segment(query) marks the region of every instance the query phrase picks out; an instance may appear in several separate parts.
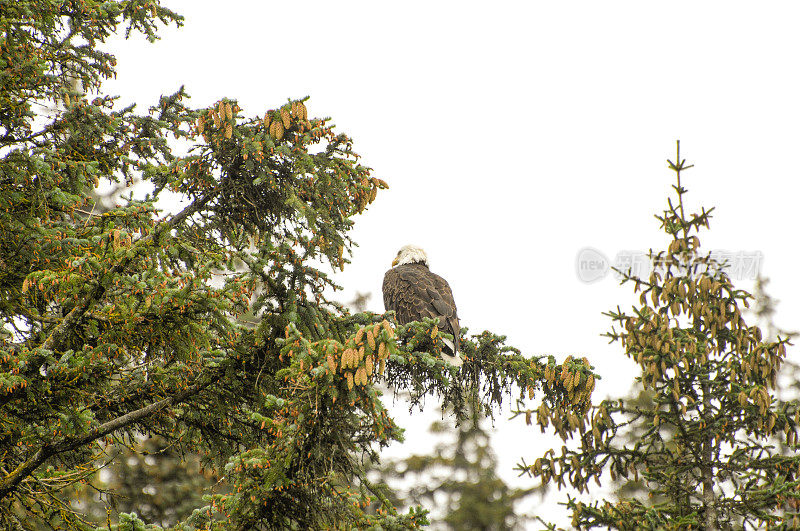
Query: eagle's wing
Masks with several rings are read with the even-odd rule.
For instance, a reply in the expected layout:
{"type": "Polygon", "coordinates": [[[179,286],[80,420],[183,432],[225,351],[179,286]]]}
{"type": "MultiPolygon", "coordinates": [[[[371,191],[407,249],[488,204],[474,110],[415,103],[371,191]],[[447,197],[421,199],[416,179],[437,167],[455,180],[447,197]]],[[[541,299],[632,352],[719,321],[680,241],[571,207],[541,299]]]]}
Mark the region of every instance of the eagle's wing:
{"type": "Polygon", "coordinates": [[[453,335],[454,341],[453,354],[455,355],[459,350],[460,326],[456,306],[451,289],[447,281],[443,278],[433,273],[428,273],[431,275],[435,291],[440,297],[433,297],[432,304],[439,312],[440,322],[444,321],[445,326],[439,326],[446,332],[453,335]]]}
{"type": "Polygon", "coordinates": [[[453,352],[454,356],[458,352],[460,329],[456,307],[450,286],[445,279],[431,272],[424,265],[410,264],[401,265],[389,270],[385,275],[383,285],[384,305],[387,310],[394,310],[399,324],[405,324],[427,317],[439,319],[440,324],[438,328],[454,336],[453,352]]]}

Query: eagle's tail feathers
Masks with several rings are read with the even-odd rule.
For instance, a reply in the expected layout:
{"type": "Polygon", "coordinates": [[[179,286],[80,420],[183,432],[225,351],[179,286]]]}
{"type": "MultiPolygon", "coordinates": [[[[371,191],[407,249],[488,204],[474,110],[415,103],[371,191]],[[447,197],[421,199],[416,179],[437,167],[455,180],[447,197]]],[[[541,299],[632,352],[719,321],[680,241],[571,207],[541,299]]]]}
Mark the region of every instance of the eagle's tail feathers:
{"type": "MultiPolygon", "coordinates": [[[[463,361],[461,357],[457,354],[453,355],[449,354],[443,351],[442,350],[441,355],[444,360],[450,364],[456,367],[460,367],[463,365],[463,361]]],[[[444,340],[447,341],[449,340],[444,340]]]]}
{"type": "Polygon", "coordinates": [[[451,353],[455,353],[456,351],[453,341],[447,338],[443,337],[442,336],[442,340],[449,349],[451,353]]]}

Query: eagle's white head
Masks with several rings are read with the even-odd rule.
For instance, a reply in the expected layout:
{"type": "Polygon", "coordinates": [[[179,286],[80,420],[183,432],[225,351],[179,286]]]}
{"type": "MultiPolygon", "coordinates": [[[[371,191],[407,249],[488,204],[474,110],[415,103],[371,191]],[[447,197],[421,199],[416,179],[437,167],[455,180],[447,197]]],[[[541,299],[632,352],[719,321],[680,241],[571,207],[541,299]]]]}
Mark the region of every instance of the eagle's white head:
{"type": "Polygon", "coordinates": [[[399,265],[415,263],[422,263],[428,266],[428,259],[426,253],[421,247],[414,245],[404,245],[398,252],[392,263],[392,267],[399,265]]]}

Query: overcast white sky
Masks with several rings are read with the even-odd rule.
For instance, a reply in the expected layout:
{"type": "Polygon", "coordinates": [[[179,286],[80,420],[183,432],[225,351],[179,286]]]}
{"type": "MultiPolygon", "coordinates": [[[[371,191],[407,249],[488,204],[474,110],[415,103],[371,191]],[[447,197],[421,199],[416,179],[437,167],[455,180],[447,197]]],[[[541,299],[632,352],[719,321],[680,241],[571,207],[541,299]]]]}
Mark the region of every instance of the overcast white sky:
{"type": "MultiPolygon", "coordinates": [[[[795,2],[680,1],[440,2],[228,2],[165,2],[187,17],[184,29],[164,31],[156,46],[138,38],[112,47],[119,61],[117,78],[104,89],[146,107],[185,84],[195,106],[208,105],[223,97],[237,99],[247,115],[260,115],[290,99],[310,95],[309,114],[332,117],[338,128],[351,136],[366,165],[391,185],[356,223],[354,238],[359,244],[349,268],[337,277],[344,288],[341,300],[349,300],[356,291],[373,293],[370,310],[383,311],[380,282],[399,246],[413,242],[427,249],[432,270],[450,280],[463,324],[476,333],[485,329],[504,334],[527,354],[586,355],[603,375],[596,397],[627,392],[634,365],[601,336],[610,323],[600,312],[631,305],[631,291],[608,277],[591,285],[579,281],[574,267],[577,252],[588,245],[612,257],[619,251],[659,248],[667,241],[652,214],[663,211],[673,178],[664,161],[674,156],[676,138],[694,168],[685,174],[690,209],[716,206],[710,232],[700,235],[704,248],[762,253],[761,271],[771,279],[770,292],[780,300],[776,322],[787,329],[800,329],[797,229],[799,184],[797,158],[800,143],[799,4],[795,2]]],[[[538,430],[505,426],[501,418],[497,450],[507,480],[516,476],[510,469],[520,457],[537,457],[538,430]]],[[[409,433],[409,446],[427,449],[426,440],[409,433]]]]}

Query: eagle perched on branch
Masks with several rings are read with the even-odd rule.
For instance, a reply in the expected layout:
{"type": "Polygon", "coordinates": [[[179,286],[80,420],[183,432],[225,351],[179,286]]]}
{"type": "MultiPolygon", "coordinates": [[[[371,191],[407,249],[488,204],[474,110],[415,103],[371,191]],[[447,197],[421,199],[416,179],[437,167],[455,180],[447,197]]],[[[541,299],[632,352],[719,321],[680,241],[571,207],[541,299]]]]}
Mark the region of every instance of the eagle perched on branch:
{"type": "Polygon", "coordinates": [[[402,324],[421,320],[426,317],[439,319],[439,329],[453,336],[453,342],[443,337],[445,348],[442,352],[443,359],[454,366],[461,366],[463,362],[458,354],[460,330],[456,307],[450,286],[446,280],[430,271],[426,253],[422,248],[412,245],[406,245],[399,250],[392,264],[392,268],[385,273],[382,287],[385,307],[387,311],[391,310],[395,311],[397,321],[402,324]]]}

